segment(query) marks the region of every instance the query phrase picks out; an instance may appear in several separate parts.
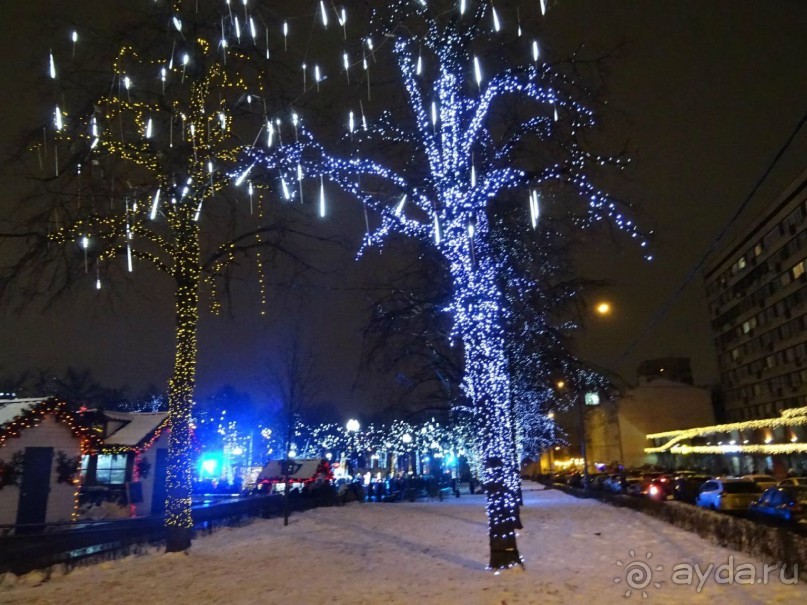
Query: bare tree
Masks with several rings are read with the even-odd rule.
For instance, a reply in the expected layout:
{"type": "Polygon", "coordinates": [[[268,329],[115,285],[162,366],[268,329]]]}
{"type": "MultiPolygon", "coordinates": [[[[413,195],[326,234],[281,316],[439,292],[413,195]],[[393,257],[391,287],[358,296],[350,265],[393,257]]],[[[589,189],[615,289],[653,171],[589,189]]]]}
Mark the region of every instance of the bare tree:
{"type": "Polygon", "coordinates": [[[290,477],[293,472],[295,463],[291,454],[293,442],[298,424],[304,411],[316,402],[321,392],[322,384],[319,373],[317,356],[306,344],[300,323],[295,323],[293,329],[287,333],[282,345],[278,351],[278,356],[274,358],[270,364],[269,373],[270,383],[274,392],[279,398],[281,406],[281,424],[283,433],[283,456],[282,461],[285,487],[284,496],[284,525],[288,525],[290,477]]]}

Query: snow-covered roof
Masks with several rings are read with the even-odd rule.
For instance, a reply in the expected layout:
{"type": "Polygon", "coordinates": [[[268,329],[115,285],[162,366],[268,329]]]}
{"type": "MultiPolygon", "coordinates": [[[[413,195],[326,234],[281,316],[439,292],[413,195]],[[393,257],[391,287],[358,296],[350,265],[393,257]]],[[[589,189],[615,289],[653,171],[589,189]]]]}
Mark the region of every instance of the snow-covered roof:
{"type": "Polygon", "coordinates": [[[48,398],[42,397],[40,398],[30,398],[6,400],[0,400],[0,427],[8,423],[13,421],[25,412],[40,404],[48,398]]]}
{"type": "Polygon", "coordinates": [[[111,445],[137,446],[148,437],[164,422],[168,415],[164,412],[149,413],[133,412],[115,412],[105,411],[104,414],[108,420],[113,421],[117,428],[113,428],[113,432],[104,438],[104,444],[111,445]]]}

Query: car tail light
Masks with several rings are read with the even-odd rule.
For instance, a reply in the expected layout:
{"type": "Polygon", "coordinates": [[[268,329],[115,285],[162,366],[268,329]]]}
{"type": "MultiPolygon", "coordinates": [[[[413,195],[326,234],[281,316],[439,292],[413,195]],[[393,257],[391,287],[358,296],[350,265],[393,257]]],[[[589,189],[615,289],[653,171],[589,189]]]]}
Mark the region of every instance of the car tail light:
{"type": "Polygon", "coordinates": [[[657,496],[659,492],[659,488],[655,485],[651,485],[649,489],[649,494],[652,496],[657,496]]]}

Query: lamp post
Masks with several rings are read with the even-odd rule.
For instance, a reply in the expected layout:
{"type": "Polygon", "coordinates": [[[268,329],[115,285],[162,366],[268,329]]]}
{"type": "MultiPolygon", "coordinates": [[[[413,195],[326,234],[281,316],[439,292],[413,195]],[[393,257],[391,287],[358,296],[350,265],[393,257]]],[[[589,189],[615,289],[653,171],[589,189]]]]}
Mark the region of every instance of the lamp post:
{"type": "MultiPolygon", "coordinates": [[[[586,443],[585,416],[585,393],[578,385],[576,395],[579,418],[579,433],[581,457],[583,461],[583,484],[584,494],[587,498],[589,494],[589,479],[586,443]]],[[[567,383],[563,380],[557,380],[556,385],[557,389],[561,391],[565,389],[567,383]]]]}
{"type": "Polygon", "coordinates": [[[349,419],[346,424],[346,429],[348,433],[348,447],[349,447],[347,468],[348,474],[352,475],[350,461],[355,449],[355,435],[360,429],[360,423],[355,419],[349,419]]]}
{"type": "Polygon", "coordinates": [[[579,391],[577,396],[578,402],[580,429],[580,438],[581,456],[583,460],[583,482],[584,496],[588,498],[589,492],[589,480],[588,465],[586,443],[585,416],[585,394],[583,391],[579,391]]]}
{"type": "Polygon", "coordinates": [[[549,452],[549,468],[550,482],[552,479],[554,472],[553,466],[554,462],[554,447],[555,439],[554,420],[555,416],[554,412],[550,411],[547,415],[547,417],[552,424],[551,427],[551,432],[549,452]]]}
{"type": "Polygon", "coordinates": [[[412,465],[410,444],[411,444],[413,439],[410,433],[405,433],[402,437],[402,441],[406,446],[406,472],[407,476],[411,471],[412,465]]]}

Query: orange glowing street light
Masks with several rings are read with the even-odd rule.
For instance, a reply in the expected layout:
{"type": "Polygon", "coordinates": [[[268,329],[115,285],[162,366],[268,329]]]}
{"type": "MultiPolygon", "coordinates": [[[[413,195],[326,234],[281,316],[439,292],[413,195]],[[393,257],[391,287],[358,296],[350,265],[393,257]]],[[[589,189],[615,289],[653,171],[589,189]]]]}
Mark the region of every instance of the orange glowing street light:
{"type": "Polygon", "coordinates": [[[595,309],[598,315],[609,315],[612,310],[611,304],[606,301],[602,301],[596,305],[595,309]]]}

